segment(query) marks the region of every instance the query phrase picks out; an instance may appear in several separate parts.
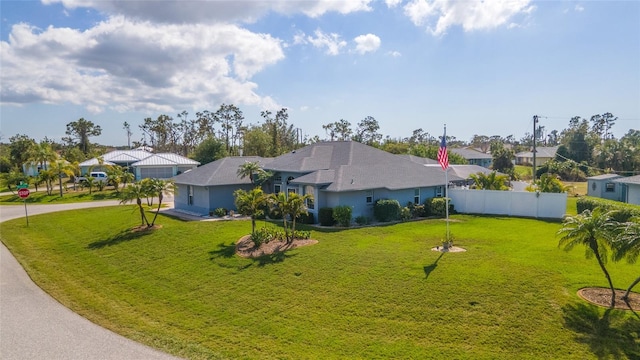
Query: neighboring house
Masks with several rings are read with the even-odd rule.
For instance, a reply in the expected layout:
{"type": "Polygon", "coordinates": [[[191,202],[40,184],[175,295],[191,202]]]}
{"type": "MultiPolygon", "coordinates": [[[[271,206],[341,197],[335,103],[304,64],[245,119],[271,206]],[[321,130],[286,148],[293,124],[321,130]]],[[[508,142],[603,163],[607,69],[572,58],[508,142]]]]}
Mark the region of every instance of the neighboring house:
{"type": "Polygon", "coordinates": [[[618,182],[614,181],[623,177],[621,175],[613,174],[605,174],[587,178],[587,195],[611,200],[622,201],[622,184],[618,182]]]}
{"type": "MultiPolygon", "coordinates": [[[[239,188],[252,188],[248,179],[240,180],[236,174],[239,167],[245,161],[259,161],[262,168],[275,174],[264,186],[266,193],[277,193],[282,191],[313,195],[314,200],[306,204],[317,222],[318,210],[323,207],[351,206],[353,217],[364,216],[373,217],[373,205],[377,199],[396,199],[403,206],[410,202],[415,203],[422,203],[427,199],[444,195],[445,175],[440,167],[428,167],[405,158],[353,141],[345,142],[319,142],[272,159],[240,157],[222,159],[174,178],[178,189],[178,195],[174,197],[175,208],[205,214],[217,207],[236,208],[222,205],[232,205],[232,192],[239,188]]],[[[450,181],[464,180],[452,174],[448,176],[450,181]]]]}
{"type": "Polygon", "coordinates": [[[627,203],[632,204],[640,205],[640,175],[635,175],[637,176],[626,177],[614,179],[613,182],[620,186],[621,196],[620,200],[627,203]]]}
{"type": "Polygon", "coordinates": [[[194,169],[201,163],[176,154],[168,153],[153,154],[142,149],[135,149],[133,150],[118,150],[107,153],[98,158],[93,158],[79,164],[81,171],[81,176],[90,171],[105,171],[107,166],[111,166],[115,165],[123,167],[134,174],[137,181],[146,178],[169,178],[191,169],[194,169]]]}
{"type": "Polygon", "coordinates": [[[450,148],[449,151],[456,154],[461,156],[467,160],[470,165],[476,165],[487,168],[491,167],[492,161],[492,155],[490,154],[484,153],[471,148],[450,148]]]}
{"type": "Polygon", "coordinates": [[[255,187],[250,181],[249,176],[242,179],[237,175],[238,168],[246,162],[258,162],[260,166],[264,166],[274,159],[270,158],[251,157],[228,157],[211,162],[192,170],[187,171],[173,178],[177,187],[174,197],[174,209],[205,215],[217,208],[235,209],[233,192],[238,189],[249,190],[255,187]]]}
{"type": "MultiPolygon", "coordinates": [[[[456,181],[450,181],[450,185],[461,186],[467,186],[475,183],[471,179],[472,174],[482,173],[487,175],[493,172],[493,171],[485,167],[478,165],[463,165],[449,164],[448,176],[454,176],[460,179],[456,181]]],[[[435,160],[411,155],[396,155],[398,156],[418,164],[431,167],[440,167],[439,163],[435,160]]],[[[498,172],[499,176],[504,174],[498,172]]]]}
{"type": "Polygon", "coordinates": [[[158,154],[152,154],[152,155],[130,165],[134,170],[136,180],[148,178],[169,178],[197,168],[200,163],[179,155],[171,153],[162,153],[158,154]]]}
{"type": "Polygon", "coordinates": [[[41,170],[50,169],[51,164],[49,163],[51,162],[46,161],[41,165],[40,163],[32,162],[23,164],[23,173],[28,176],[32,176],[33,177],[38,176],[41,170]],[[44,167],[41,166],[44,165],[44,167]]]}
{"type": "MultiPolygon", "coordinates": [[[[536,166],[541,165],[547,162],[547,161],[555,159],[557,151],[560,146],[556,146],[552,147],[536,147],[536,166]]],[[[515,154],[515,165],[533,165],[533,154],[532,150],[527,152],[522,152],[515,154]]]]}

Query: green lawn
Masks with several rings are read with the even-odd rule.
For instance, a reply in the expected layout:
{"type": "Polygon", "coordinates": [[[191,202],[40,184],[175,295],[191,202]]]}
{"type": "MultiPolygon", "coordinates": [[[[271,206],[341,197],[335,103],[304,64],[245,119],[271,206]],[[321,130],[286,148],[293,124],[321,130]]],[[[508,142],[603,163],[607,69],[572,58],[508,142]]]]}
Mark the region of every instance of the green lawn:
{"type": "MultiPolygon", "coordinates": [[[[94,188],[90,195],[89,190],[73,190],[73,186],[69,186],[68,190],[63,191],[63,197],[61,197],[58,189],[54,190],[51,195],[48,195],[45,189],[41,188],[36,193],[35,189],[30,189],[30,194],[26,201],[27,203],[42,204],[54,204],[71,203],[92,201],[105,200],[113,200],[118,199],[118,193],[113,190],[112,187],[108,187],[101,191],[94,188]]],[[[0,196],[0,204],[4,205],[23,204],[24,200],[18,196],[17,193],[0,196]]]]}
{"type": "MultiPolygon", "coordinates": [[[[234,242],[250,230],[250,222],[185,222],[160,215],[157,222],[164,227],[154,232],[132,234],[127,230],[139,223],[133,205],[33,216],[27,228],[22,220],[0,224],[0,236],[37,283],[65,305],[93,321],[130,338],[171,353],[187,358],[280,358],[284,359],[331,358],[579,359],[636,358],[640,356],[640,318],[630,312],[614,311],[603,321],[604,310],[580,301],[575,292],[584,286],[607,286],[595,259],[585,260],[583,248],[568,253],[558,249],[555,233],[561,224],[528,219],[455,215],[450,230],[467,252],[443,254],[429,250],[442,239],[446,227],[442,220],[428,220],[361,229],[313,231],[312,236],[320,243],[281,254],[254,260],[234,256],[234,242]]],[[[640,273],[639,265],[608,264],[615,284],[623,289],[640,273]]]]}

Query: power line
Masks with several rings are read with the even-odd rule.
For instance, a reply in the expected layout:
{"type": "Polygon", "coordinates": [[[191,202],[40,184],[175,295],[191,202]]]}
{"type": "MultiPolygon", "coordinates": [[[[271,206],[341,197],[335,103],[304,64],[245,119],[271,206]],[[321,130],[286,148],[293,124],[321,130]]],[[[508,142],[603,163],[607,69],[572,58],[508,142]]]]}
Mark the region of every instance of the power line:
{"type": "Polygon", "coordinates": [[[620,171],[614,170],[610,171],[607,169],[598,168],[591,166],[579,163],[572,159],[566,157],[560,154],[556,153],[556,157],[559,157],[567,161],[573,162],[574,163],[578,166],[583,167],[601,172],[619,174],[619,173],[623,173],[640,174],[640,171],[620,171]]]}

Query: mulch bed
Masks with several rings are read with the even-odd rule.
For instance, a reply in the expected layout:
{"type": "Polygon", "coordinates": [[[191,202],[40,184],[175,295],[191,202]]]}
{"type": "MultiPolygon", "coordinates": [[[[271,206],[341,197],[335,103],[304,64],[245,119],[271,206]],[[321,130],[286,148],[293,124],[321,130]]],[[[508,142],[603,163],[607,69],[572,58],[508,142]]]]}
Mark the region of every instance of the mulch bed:
{"type": "Polygon", "coordinates": [[[250,235],[246,235],[236,242],[236,253],[240,256],[247,258],[255,258],[267,255],[271,255],[275,253],[282,252],[298,247],[312,245],[318,243],[318,240],[308,239],[295,239],[289,243],[285,241],[271,241],[268,243],[264,243],[259,247],[255,247],[255,244],[250,240],[250,235]]]}
{"type": "MultiPolygon", "coordinates": [[[[578,295],[585,300],[593,304],[605,307],[609,307],[611,302],[611,290],[608,288],[583,288],[578,291],[578,295]]],[[[616,296],[615,309],[627,310],[640,311],[640,294],[631,292],[629,296],[628,305],[622,298],[626,291],[616,289],[616,296]]]]}

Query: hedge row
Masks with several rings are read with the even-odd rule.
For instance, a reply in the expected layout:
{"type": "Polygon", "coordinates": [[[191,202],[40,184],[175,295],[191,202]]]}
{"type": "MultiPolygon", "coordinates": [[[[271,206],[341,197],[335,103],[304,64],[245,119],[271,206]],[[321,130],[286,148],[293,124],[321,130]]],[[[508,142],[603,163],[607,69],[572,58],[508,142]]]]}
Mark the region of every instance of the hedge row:
{"type": "Polygon", "coordinates": [[[597,207],[601,207],[607,211],[615,211],[614,220],[621,222],[627,222],[633,217],[640,217],[640,206],[623,203],[616,201],[592,197],[582,197],[577,200],[577,212],[581,213],[585,210],[592,210],[597,207]]]}
{"type": "MultiPolygon", "coordinates": [[[[430,217],[428,216],[441,217],[445,217],[446,213],[446,198],[432,198],[425,201],[425,204],[414,204],[410,202],[403,208],[397,200],[381,199],[375,202],[373,210],[376,221],[381,222],[387,222],[400,220],[405,221],[413,218],[430,217]]],[[[336,224],[340,226],[346,227],[350,226],[352,213],[350,206],[339,206],[334,208],[325,207],[319,209],[318,216],[318,221],[321,226],[332,226],[336,224]]],[[[358,216],[355,220],[357,224],[362,225],[369,223],[369,219],[363,216],[358,216]]],[[[449,213],[454,214],[454,206],[449,201],[449,213]]]]}

